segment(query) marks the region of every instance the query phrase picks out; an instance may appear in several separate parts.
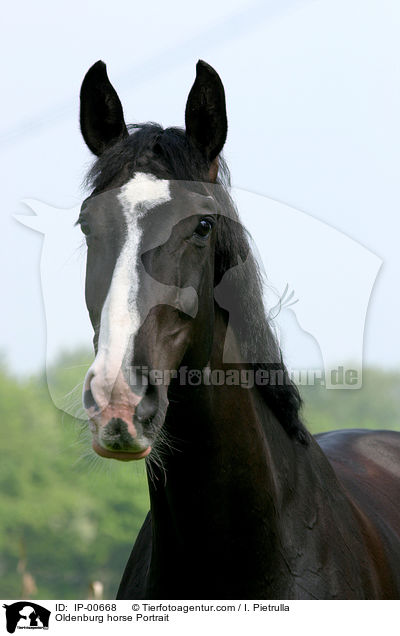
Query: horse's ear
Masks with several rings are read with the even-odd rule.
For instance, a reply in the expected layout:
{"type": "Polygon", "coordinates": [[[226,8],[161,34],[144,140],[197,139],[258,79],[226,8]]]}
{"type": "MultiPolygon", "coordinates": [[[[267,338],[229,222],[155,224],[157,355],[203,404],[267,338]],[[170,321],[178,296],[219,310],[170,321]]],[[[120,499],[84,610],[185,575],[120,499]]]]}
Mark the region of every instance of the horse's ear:
{"type": "Polygon", "coordinates": [[[216,177],[218,156],[222,149],[226,140],[227,132],[227,122],[224,87],[218,74],[212,67],[200,59],[196,66],[196,78],[188,97],[185,113],[185,122],[187,135],[192,144],[200,150],[210,165],[210,175],[216,177]]]}
{"type": "Polygon", "coordinates": [[[104,62],[98,61],[88,71],[83,81],[80,94],[80,126],[84,140],[91,151],[98,156],[111,144],[128,135],[128,133],[124,119],[122,105],[116,92],[109,80],[104,62]]]}

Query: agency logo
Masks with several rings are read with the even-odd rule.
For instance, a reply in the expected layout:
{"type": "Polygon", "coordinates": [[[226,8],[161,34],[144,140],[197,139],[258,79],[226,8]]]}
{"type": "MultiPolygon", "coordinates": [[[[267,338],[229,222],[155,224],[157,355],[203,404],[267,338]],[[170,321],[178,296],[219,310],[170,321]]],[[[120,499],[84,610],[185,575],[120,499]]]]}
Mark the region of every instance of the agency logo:
{"type": "Polygon", "coordinates": [[[37,604],[30,601],[21,601],[9,605],[5,604],[3,606],[6,611],[6,623],[7,631],[12,634],[14,633],[16,629],[48,629],[49,619],[51,612],[47,609],[37,604]]]}
{"type": "MultiPolygon", "coordinates": [[[[380,258],[340,231],[301,211],[277,201],[236,188],[231,193],[240,210],[246,211],[245,232],[249,246],[237,247],[213,290],[215,300],[229,318],[223,350],[223,363],[227,365],[265,363],[279,366],[283,347],[287,366],[294,380],[303,385],[318,383],[328,389],[356,389],[361,388],[365,323],[372,290],[382,262],[380,258]],[[268,326],[280,346],[267,346],[265,333],[260,347],[261,333],[253,328],[253,293],[256,277],[253,256],[264,275],[264,297],[268,326]],[[241,303],[238,292],[245,289],[241,303]]],[[[54,360],[61,350],[73,356],[79,343],[92,341],[93,333],[83,295],[85,276],[85,242],[77,222],[81,206],[63,210],[31,199],[23,201],[36,215],[16,215],[21,223],[44,235],[40,272],[46,317],[47,369],[48,390],[55,405],[73,416],[86,420],[86,413],[75,406],[81,403],[82,384],[93,359],[91,354],[80,360],[81,382],[77,382],[76,372],[70,373],[71,383],[68,387],[60,379],[54,360]]],[[[150,236],[145,233],[135,258],[137,270],[135,277],[145,292],[139,295],[142,307],[135,319],[143,322],[152,309],[161,305],[168,305],[194,319],[198,310],[198,295],[193,285],[180,286],[173,267],[156,272],[153,267],[161,253],[172,253],[176,229],[193,214],[193,208],[185,203],[193,194],[193,182],[168,182],[174,193],[174,214],[161,215],[157,223],[154,219],[150,236]]],[[[120,188],[96,196],[90,203],[117,217],[120,213],[120,188]]],[[[218,205],[218,217],[226,215],[225,225],[234,236],[239,236],[239,222],[229,218],[229,211],[218,205]]],[[[215,201],[221,200],[220,184],[207,184],[207,190],[215,201]]],[[[119,372],[125,345],[121,346],[113,368],[113,383],[119,372]]],[[[126,334],[128,343],[133,334],[126,334]]],[[[194,383],[199,376],[196,369],[194,383]]],[[[260,308],[260,321],[264,315],[260,308]]]]}

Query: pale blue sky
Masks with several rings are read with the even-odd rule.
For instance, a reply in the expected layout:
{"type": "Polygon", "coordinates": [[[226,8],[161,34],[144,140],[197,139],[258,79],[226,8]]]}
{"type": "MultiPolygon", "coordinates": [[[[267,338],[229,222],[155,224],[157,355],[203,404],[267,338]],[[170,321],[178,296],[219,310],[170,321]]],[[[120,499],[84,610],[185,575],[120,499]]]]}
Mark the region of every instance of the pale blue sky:
{"type": "MultiPolygon", "coordinates": [[[[127,122],[154,120],[166,125],[182,125],[187,94],[193,81],[196,61],[201,57],[215,67],[224,82],[227,98],[229,130],[225,153],[235,186],[274,199],[307,213],[345,233],[381,258],[383,262],[371,299],[367,320],[364,351],[366,363],[400,366],[398,318],[400,314],[398,283],[400,276],[399,243],[400,91],[400,5],[394,0],[309,0],[261,2],[202,2],[200,7],[181,2],[130,3],[119,0],[79,3],[73,0],[67,3],[38,2],[9,5],[2,21],[1,47],[3,100],[0,133],[0,158],[3,177],[3,196],[1,265],[3,273],[3,310],[1,314],[0,347],[15,370],[23,372],[35,370],[44,364],[46,326],[41,291],[39,264],[42,236],[16,223],[12,214],[29,212],[21,202],[25,198],[38,199],[58,208],[71,207],[85,195],[80,185],[91,158],[81,139],[78,124],[78,99],[80,84],[89,65],[101,58],[107,63],[109,75],[122,100],[127,122]]],[[[64,321],[59,324],[59,342],[70,341],[68,312],[74,310],[66,306],[64,321]]],[[[332,320],[332,339],[343,347],[343,337],[327,312],[327,325],[332,320]]],[[[87,328],[77,329],[76,342],[81,342],[87,328]]],[[[345,261],[342,269],[357,267],[357,261],[345,261]]],[[[259,251],[263,251],[262,231],[256,238],[259,251]]],[[[310,272],[310,296],[315,286],[310,272]]],[[[293,330],[290,347],[296,347],[293,330]]],[[[241,209],[242,217],[246,224],[246,210],[241,209]]]]}

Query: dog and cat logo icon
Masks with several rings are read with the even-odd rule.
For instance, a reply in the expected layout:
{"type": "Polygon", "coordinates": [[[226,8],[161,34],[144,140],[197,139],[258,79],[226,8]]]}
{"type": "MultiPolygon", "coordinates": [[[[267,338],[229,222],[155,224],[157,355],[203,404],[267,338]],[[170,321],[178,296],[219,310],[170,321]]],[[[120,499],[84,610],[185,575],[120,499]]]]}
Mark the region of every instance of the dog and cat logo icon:
{"type": "Polygon", "coordinates": [[[20,601],[9,605],[5,604],[3,606],[6,611],[6,626],[8,633],[13,634],[16,629],[48,629],[49,619],[51,612],[47,609],[37,604],[30,601],[20,601]]]}

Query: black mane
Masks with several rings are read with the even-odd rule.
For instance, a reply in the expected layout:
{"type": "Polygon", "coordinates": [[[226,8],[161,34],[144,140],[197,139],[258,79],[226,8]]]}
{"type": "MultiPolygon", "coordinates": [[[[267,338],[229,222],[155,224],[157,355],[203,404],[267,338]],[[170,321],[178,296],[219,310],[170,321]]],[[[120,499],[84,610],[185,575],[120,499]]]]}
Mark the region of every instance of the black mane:
{"type": "MultiPolygon", "coordinates": [[[[201,153],[188,142],[184,130],[174,127],[164,129],[159,124],[151,123],[129,125],[128,129],[131,134],[117,142],[105,151],[96,161],[86,177],[85,183],[97,193],[121,185],[136,172],[145,172],[154,174],[157,178],[193,181],[208,181],[208,166],[201,153]]],[[[223,159],[220,159],[217,183],[229,186],[229,172],[223,159]]]]}
{"type": "MultiPolygon", "coordinates": [[[[225,272],[229,275],[224,280],[225,292],[237,300],[234,313],[230,318],[230,323],[241,342],[246,343],[245,359],[262,361],[248,365],[255,371],[261,369],[276,372],[281,382],[257,386],[266,402],[289,435],[306,444],[309,435],[300,418],[302,402],[296,385],[290,380],[278,345],[267,319],[263,301],[263,282],[259,267],[252,252],[248,234],[241,224],[236,208],[229,194],[230,177],[226,162],[220,156],[218,175],[213,193],[224,212],[219,223],[216,247],[216,267],[220,269],[217,284],[225,272]],[[245,262],[246,267],[237,268],[238,262],[245,262]]],[[[93,190],[92,195],[122,186],[137,172],[149,173],[161,179],[209,182],[209,167],[200,153],[189,143],[184,130],[174,127],[165,129],[154,123],[129,125],[130,135],[123,138],[102,153],[88,173],[84,183],[93,190]]]]}

